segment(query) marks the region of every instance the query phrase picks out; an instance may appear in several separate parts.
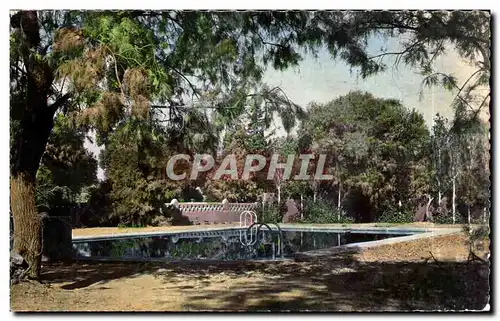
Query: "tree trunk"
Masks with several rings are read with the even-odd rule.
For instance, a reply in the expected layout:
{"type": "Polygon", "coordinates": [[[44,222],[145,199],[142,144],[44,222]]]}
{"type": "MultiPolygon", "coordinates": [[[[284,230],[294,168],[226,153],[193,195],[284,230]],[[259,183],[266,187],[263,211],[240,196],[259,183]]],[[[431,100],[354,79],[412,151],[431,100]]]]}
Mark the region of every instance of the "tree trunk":
{"type": "Polygon", "coordinates": [[[10,204],[13,217],[14,250],[20,254],[29,265],[26,276],[35,279],[39,279],[42,247],[42,222],[36,204],[35,192],[36,190],[36,176],[53,124],[54,109],[59,105],[47,106],[46,101],[40,102],[36,104],[29,102],[28,106],[40,106],[45,109],[38,109],[30,114],[31,121],[24,119],[21,124],[22,132],[17,138],[17,145],[12,147],[16,150],[16,157],[12,159],[10,183],[10,204]]]}
{"type": "Polygon", "coordinates": [[[452,182],[452,216],[453,224],[455,224],[456,218],[456,176],[454,176],[452,182]]]}
{"type": "Polygon", "coordinates": [[[429,221],[433,221],[433,219],[432,215],[429,210],[431,204],[433,200],[433,199],[429,194],[428,196],[428,200],[426,208],[426,217],[429,221]]]}
{"type": "Polygon", "coordinates": [[[301,210],[300,212],[301,218],[302,221],[303,219],[304,208],[303,203],[303,194],[300,194],[300,204],[301,210]]]}
{"type": "Polygon", "coordinates": [[[441,189],[441,183],[440,176],[439,176],[441,172],[440,171],[441,161],[440,161],[441,159],[440,154],[441,156],[440,149],[438,149],[438,162],[437,171],[438,171],[436,176],[437,176],[438,194],[438,206],[441,205],[441,200],[442,196],[441,189]]]}
{"type": "Polygon", "coordinates": [[[341,183],[339,183],[338,198],[338,208],[337,219],[339,223],[340,221],[340,214],[341,202],[340,204],[341,200],[341,183]]]}
{"type": "Polygon", "coordinates": [[[20,254],[29,266],[26,274],[29,278],[38,279],[40,275],[40,268],[42,249],[42,221],[41,217],[38,213],[35,201],[35,175],[31,173],[20,173],[10,178],[10,192],[11,208],[13,217],[14,233],[14,251],[20,254]]]}
{"type": "Polygon", "coordinates": [[[281,186],[278,185],[277,188],[277,193],[278,205],[281,204],[281,186]]]}
{"type": "Polygon", "coordinates": [[[54,123],[54,115],[59,108],[68,102],[70,95],[66,94],[56,100],[50,106],[48,102],[54,77],[53,71],[46,60],[34,59],[34,53],[40,54],[37,50],[40,46],[39,24],[37,11],[20,11],[11,18],[11,26],[21,31],[28,41],[27,47],[22,50],[23,61],[26,71],[25,95],[11,111],[10,118],[19,122],[19,131],[14,134],[14,142],[11,147],[11,153],[10,204],[13,217],[14,248],[24,259],[29,266],[27,276],[33,278],[38,278],[40,274],[40,269],[42,246],[42,222],[36,206],[35,191],[35,179],[38,168],[54,123]]]}
{"type": "Polygon", "coordinates": [[[339,183],[338,198],[338,208],[340,211],[341,203],[341,185],[342,187],[341,183],[339,183]]]}
{"type": "MultiPolygon", "coordinates": [[[[469,142],[467,145],[467,148],[470,162],[468,168],[470,174],[472,172],[473,160],[473,154],[472,156],[470,141],[469,142]]],[[[471,222],[470,209],[470,205],[467,206],[468,216],[468,223],[470,226],[471,222]]]]}

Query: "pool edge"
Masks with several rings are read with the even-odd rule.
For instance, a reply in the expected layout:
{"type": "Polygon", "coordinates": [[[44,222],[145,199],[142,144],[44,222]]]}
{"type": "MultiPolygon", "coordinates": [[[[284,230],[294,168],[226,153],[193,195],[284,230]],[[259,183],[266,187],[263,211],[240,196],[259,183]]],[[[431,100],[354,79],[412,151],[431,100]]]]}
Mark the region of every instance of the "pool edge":
{"type": "MultiPolygon", "coordinates": [[[[455,234],[460,232],[461,228],[438,228],[430,230],[427,227],[427,231],[405,236],[394,237],[381,240],[364,242],[352,243],[340,246],[332,247],[320,250],[316,250],[304,252],[299,252],[295,253],[294,258],[300,260],[308,259],[325,258],[334,254],[338,254],[343,252],[347,252],[352,249],[361,249],[375,247],[390,244],[412,241],[439,236],[455,234]]],[[[406,230],[400,232],[411,232],[406,230]]]]}

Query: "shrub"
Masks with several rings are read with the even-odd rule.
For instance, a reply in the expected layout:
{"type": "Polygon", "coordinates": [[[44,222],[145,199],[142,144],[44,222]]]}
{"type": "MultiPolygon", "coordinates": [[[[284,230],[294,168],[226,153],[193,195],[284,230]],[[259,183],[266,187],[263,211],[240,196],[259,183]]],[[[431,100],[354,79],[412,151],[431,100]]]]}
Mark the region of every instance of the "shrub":
{"type": "Polygon", "coordinates": [[[452,224],[453,222],[452,214],[448,211],[436,211],[433,215],[432,219],[433,223],[442,224],[452,224]]]}
{"type": "Polygon", "coordinates": [[[304,204],[303,214],[304,218],[300,221],[303,223],[329,224],[334,223],[353,223],[354,219],[346,215],[343,211],[332,205],[327,202],[323,201],[319,201],[315,202],[310,200],[306,200],[304,204]]]}
{"type": "Polygon", "coordinates": [[[382,214],[377,221],[377,222],[382,223],[412,223],[414,220],[414,216],[412,212],[402,209],[404,210],[396,211],[387,211],[382,214]]]}
{"type": "Polygon", "coordinates": [[[466,243],[469,249],[469,260],[479,258],[475,252],[481,251],[485,251],[486,242],[489,238],[490,233],[490,229],[488,225],[484,224],[480,224],[480,225],[476,227],[472,227],[471,225],[465,224],[462,229],[467,236],[466,243]]]}
{"type": "Polygon", "coordinates": [[[386,203],[382,210],[382,214],[378,217],[377,222],[380,223],[409,223],[414,222],[414,212],[405,206],[400,208],[392,203],[388,204],[386,203]]]}
{"type": "Polygon", "coordinates": [[[157,215],[152,218],[151,223],[152,226],[171,226],[172,224],[173,219],[171,217],[167,217],[164,215],[157,215]]]}
{"type": "MultiPolygon", "coordinates": [[[[453,216],[452,211],[447,209],[441,208],[440,208],[433,213],[433,223],[442,224],[453,224],[453,216]]],[[[464,221],[462,216],[457,212],[455,218],[455,224],[459,224],[463,222],[464,221]]]]}
{"type": "Polygon", "coordinates": [[[284,201],[279,204],[276,202],[272,203],[268,203],[264,205],[259,207],[256,212],[258,220],[258,222],[265,223],[281,223],[283,219],[284,213],[284,201]]]}

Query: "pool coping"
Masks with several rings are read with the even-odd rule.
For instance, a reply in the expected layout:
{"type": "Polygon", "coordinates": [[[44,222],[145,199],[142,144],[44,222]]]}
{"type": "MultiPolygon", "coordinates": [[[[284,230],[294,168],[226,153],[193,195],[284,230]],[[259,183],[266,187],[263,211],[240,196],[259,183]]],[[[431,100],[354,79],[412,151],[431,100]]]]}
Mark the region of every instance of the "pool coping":
{"type": "MultiPolygon", "coordinates": [[[[424,227],[406,227],[402,226],[380,227],[372,226],[374,227],[341,227],[314,225],[303,225],[282,223],[277,225],[282,229],[300,231],[335,232],[350,232],[354,231],[357,233],[384,233],[393,234],[416,233],[424,233],[440,231],[448,231],[450,230],[457,231],[461,228],[424,227]]],[[[129,238],[148,237],[166,235],[190,233],[203,232],[210,232],[234,230],[239,230],[242,228],[238,226],[218,227],[212,227],[208,226],[203,228],[197,227],[192,229],[182,230],[141,232],[137,233],[129,233],[131,232],[81,236],[73,236],[71,241],[77,241],[79,242],[87,240],[97,241],[98,240],[107,240],[125,238],[129,238]]],[[[275,225],[270,225],[271,228],[276,229],[275,225]]]]}
{"type": "MultiPolygon", "coordinates": [[[[400,228],[397,227],[393,228],[386,228],[399,232],[413,232],[417,234],[405,236],[394,237],[381,240],[346,244],[341,246],[331,247],[329,248],[304,252],[298,252],[294,254],[294,258],[299,259],[308,259],[323,258],[351,250],[356,249],[362,249],[385,245],[412,241],[439,236],[449,235],[461,232],[461,228],[421,228],[418,232],[416,228],[400,228]]],[[[378,231],[383,231],[383,229],[379,229],[378,231]]]]}
{"type": "MultiPolygon", "coordinates": [[[[304,232],[308,231],[325,232],[352,232],[368,234],[372,233],[397,234],[401,234],[414,233],[411,235],[393,237],[381,240],[353,243],[312,251],[294,253],[291,260],[307,260],[324,258],[354,249],[362,249],[384,245],[405,242],[457,233],[461,231],[461,227],[452,228],[434,227],[395,226],[385,227],[369,226],[371,227],[344,227],[313,225],[307,225],[287,224],[283,223],[277,225],[282,229],[288,231],[300,231],[304,232]]],[[[87,241],[98,241],[128,238],[137,238],[187,233],[206,232],[215,232],[236,230],[240,230],[243,228],[238,226],[218,227],[208,227],[198,227],[194,229],[178,231],[157,231],[137,233],[117,233],[106,235],[98,235],[73,237],[71,241],[79,243],[87,241]]],[[[103,261],[112,261],[115,259],[105,258],[87,258],[79,257],[78,260],[103,261]]],[[[189,260],[190,261],[206,262],[208,260],[195,260],[189,260]]],[[[278,230],[274,224],[269,226],[276,230],[278,230]]],[[[149,260],[150,262],[157,261],[162,262],[165,260],[149,260]]],[[[130,261],[137,261],[136,259],[130,259],[130,261]]],[[[123,257],[118,260],[123,262],[123,257]]],[[[263,260],[256,260],[261,262],[263,260]]],[[[166,261],[171,263],[172,261],[166,261]]]]}
{"type": "MultiPolygon", "coordinates": [[[[385,227],[378,227],[374,226],[368,227],[341,227],[314,225],[308,225],[286,224],[282,223],[277,225],[282,229],[288,231],[306,231],[342,233],[348,232],[352,232],[368,234],[374,233],[395,234],[403,234],[412,233],[412,235],[393,237],[381,240],[353,243],[317,250],[295,253],[293,257],[303,259],[325,257],[355,248],[366,248],[389,244],[404,242],[456,233],[461,231],[460,227],[455,228],[395,226],[385,227]]],[[[178,231],[158,231],[134,233],[117,233],[106,235],[82,236],[72,238],[73,242],[81,243],[87,241],[101,241],[119,239],[124,239],[150,237],[177,234],[207,232],[213,232],[241,230],[241,227],[236,226],[220,227],[213,227],[207,226],[207,227],[178,231]]],[[[273,229],[277,229],[275,225],[270,225],[273,229]]]]}
{"type": "Polygon", "coordinates": [[[99,235],[81,236],[72,236],[72,242],[76,241],[81,242],[87,240],[96,241],[117,239],[128,238],[134,238],[149,237],[166,235],[179,234],[189,233],[204,232],[211,232],[233,230],[237,230],[241,229],[240,227],[230,226],[228,227],[216,227],[198,228],[190,230],[156,231],[135,233],[128,233],[130,232],[123,233],[103,234],[99,235]]]}

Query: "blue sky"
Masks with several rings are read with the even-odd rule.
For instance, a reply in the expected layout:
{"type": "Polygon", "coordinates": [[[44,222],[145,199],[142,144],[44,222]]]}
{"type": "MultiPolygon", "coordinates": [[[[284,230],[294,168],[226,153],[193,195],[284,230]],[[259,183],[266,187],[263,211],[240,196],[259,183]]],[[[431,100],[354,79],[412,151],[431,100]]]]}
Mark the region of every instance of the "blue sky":
{"type": "MultiPolygon", "coordinates": [[[[280,86],[291,100],[305,108],[312,101],[322,103],[330,101],[353,90],[360,90],[369,92],[379,97],[400,99],[408,109],[415,109],[422,113],[429,127],[431,126],[433,117],[437,113],[449,118],[453,117],[451,105],[454,95],[440,87],[425,89],[422,101],[419,94],[423,77],[418,74],[418,70],[414,70],[401,64],[397,68],[393,67],[393,60],[385,60],[389,67],[385,72],[364,80],[357,77],[355,71],[351,73],[348,66],[341,60],[334,61],[326,50],[321,50],[316,59],[311,55],[305,55],[303,60],[298,67],[281,72],[271,68],[266,71],[263,81],[272,87],[280,86]]],[[[446,54],[437,59],[434,66],[437,71],[457,76],[459,86],[473,73],[474,68],[458,57],[454,50],[450,47],[446,54]]],[[[386,41],[372,37],[369,42],[368,50],[374,54],[380,53],[380,47],[385,47],[389,52],[400,51],[400,39],[393,38],[386,41]]],[[[92,151],[97,157],[99,151],[98,147],[87,142],[86,147],[92,151]]],[[[276,120],[278,136],[285,132],[280,129],[280,121],[276,120]]],[[[103,171],[99,169],[98,177],[103,178],[103,171]]]]}
{"type": "MultiPolygon", "coordinates": [[[[299,67],[281,72],[273,70],[267,70],[263,80],[271,86],[281,86],[291,100],[305,107],[310,101],[327,102],[347,93],[351,90],[360,90],[369,92],[379,97],[400,99],[405,107],[416,110],[423,114],[427,124],[431,126],[433,117],[438,112],[445,117],[453,118],[453,111],[450,106],[454,97],[454,94],[439,87],[424,90],[424,94],[421,100],[419,94],[423,78],[416,70],[400,64],[397,68],[393,67],[394,58],[385,58],[389,69],[378,75],[372,76],[364,80],[357,76],[354,70],[352,74],[348,66],[340,60],[334,61],[326,50],[322,50],[316,59],[310,55],[305,57],[299,67]]],[[[459,86],[473,73],[474,68],[460,58],[450,46],[446,54],[438,58],[435,64],[436,71],[457,76],[459,86]]],[[[376,38],[372,38],[367,49],[374,54],[380,53],[380,48],[385,47],[389,52],[400,51],[399,39],[390,39],[386,41],[376,38]]]]}

